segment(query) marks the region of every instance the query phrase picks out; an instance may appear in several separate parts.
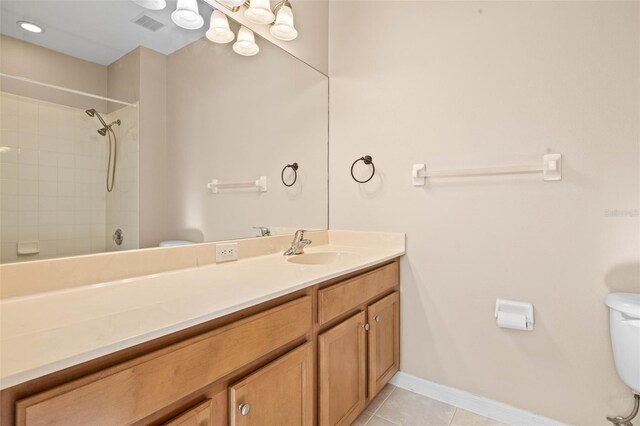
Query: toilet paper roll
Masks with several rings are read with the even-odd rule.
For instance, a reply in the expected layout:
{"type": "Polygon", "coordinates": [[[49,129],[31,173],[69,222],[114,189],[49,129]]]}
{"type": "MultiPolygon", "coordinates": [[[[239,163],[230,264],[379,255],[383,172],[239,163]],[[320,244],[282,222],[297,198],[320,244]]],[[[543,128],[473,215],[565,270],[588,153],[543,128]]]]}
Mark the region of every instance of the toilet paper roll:
{"type": "Polygon", "coordinates": [[[503,312],[499,311],[497,314],[497,325],[502,328],[508,328],[520,330],[527,330],[527,324],[525,315],[503,312]]]}

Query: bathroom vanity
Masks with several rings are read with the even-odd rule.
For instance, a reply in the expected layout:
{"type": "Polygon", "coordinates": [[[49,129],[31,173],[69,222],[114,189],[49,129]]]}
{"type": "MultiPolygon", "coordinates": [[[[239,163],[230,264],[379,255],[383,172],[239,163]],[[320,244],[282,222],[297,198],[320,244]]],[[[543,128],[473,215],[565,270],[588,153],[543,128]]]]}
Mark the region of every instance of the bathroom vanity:
{"type": "MultiPolygon", "coordinates": [[[[196,300],[202,296],[193,277],[206,281],[216,274],[224,274],[233,282],[233,277],[249,273],[259,276],[263,268],[274,269],[275,276],[263,275],[263,286],[258,282],[250,298],[239,288],[221,286],[213,290],[213,282],[203,283],[220,299],[212,318],[172,332],[158,332],[158,336],[137,344],[120,343],[122,348],[102,356],[83,355],[38,366],[34,364],[11,375],[3,371],[4,383],[17,383],[2,390],[2,425],[42,425],[49,424],[82,425],[158,424],[177,425],[350,425],[399,368],[399,257],[403,251],[357,249],[351,253],[338,249],[348,259],[326,260],[330,265],[290,262],[280,254],[260,256],[226,265],[217,265],[150,277],[142,285],[130,280],[134,286],[127,290],[134,294],[143,288],[135,285],[155,286],[160,291],[170,292],[160,281],[182,277],[184,291],[194,293],[172,301],[177,305],[192,301],[194,312],[199,309],[196,300]],[[281,282],[278,297],[273,297],[276,280],[281,282]]],[[[328,257],[327,247],[309,251],[311,261],[328,257]]],[[[144,323],[154,320],[140,316],[138,320],[144,323]]],[[[97,334],[111,331],[97,327],[97,334]]],[[[12,355],[4,351],[5,360],[12,355]]],[[[12,341],[4,338],[3,346],[12,341]]],[[[101,339],[99,335],[86,338],[101,339]]]]}

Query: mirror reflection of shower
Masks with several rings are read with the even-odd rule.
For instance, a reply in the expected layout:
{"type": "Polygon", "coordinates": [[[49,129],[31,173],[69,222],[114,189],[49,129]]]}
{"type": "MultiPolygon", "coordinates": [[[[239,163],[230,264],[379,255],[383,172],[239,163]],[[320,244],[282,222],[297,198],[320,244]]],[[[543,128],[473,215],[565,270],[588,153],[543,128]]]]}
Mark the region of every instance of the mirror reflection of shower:
{"type": "Polygon", "coordinates": [[[106,188],[108,192],[112,192],[114,185],[117,155],[117,138],[115,133],[112,128],[113,124],[121,125],[121,119],[116,120],[109,124],[107,124],[98,112],[94,109],[90,109],[85,111],[88,116],[98,118],[103,127],[96,131],[102,136],[108,136],[109,149],[108,162],[106,181],[106,188]]]}

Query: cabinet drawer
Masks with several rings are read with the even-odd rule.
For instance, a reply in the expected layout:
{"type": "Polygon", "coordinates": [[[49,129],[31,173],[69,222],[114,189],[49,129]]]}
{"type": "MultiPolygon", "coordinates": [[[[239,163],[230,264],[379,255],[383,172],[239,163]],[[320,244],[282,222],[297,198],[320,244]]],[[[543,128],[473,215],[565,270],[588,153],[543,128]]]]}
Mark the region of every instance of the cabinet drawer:
{"type": "Polygon", "coordinates": [[[130,424],[138,421],[272,351],[308,333],[311,327],[312,311],[311,297],[307,296],[255,315],[126,363],[17,402],[17,425],[42,425],[63,424],[67,426],[97,424],[102,426],[130,424]]]}
{"type": "Polygon", "coordinates": [[[381,293],[393,288],[399,284],[399,271],[397,261],[390,264],[365,274],[336,285],[319,290],[318,295],[318,307],[319,323],[321,325],[343,314],[381,293]]]}

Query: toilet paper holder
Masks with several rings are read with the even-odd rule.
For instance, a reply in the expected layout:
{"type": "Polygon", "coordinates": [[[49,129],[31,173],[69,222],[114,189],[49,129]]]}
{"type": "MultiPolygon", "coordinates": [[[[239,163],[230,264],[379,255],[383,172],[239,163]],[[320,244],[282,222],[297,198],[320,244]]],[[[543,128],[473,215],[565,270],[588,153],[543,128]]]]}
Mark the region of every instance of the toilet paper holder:
{"type": "Polygon", "coordinates": [[[494,317],[495,316],[497,326],[503,328],[508,328],[520,330],[531,331],[534,329],[534,312],[533,305],[529,303],[508,300],[498,299],[496,301],[494,317]]]}

